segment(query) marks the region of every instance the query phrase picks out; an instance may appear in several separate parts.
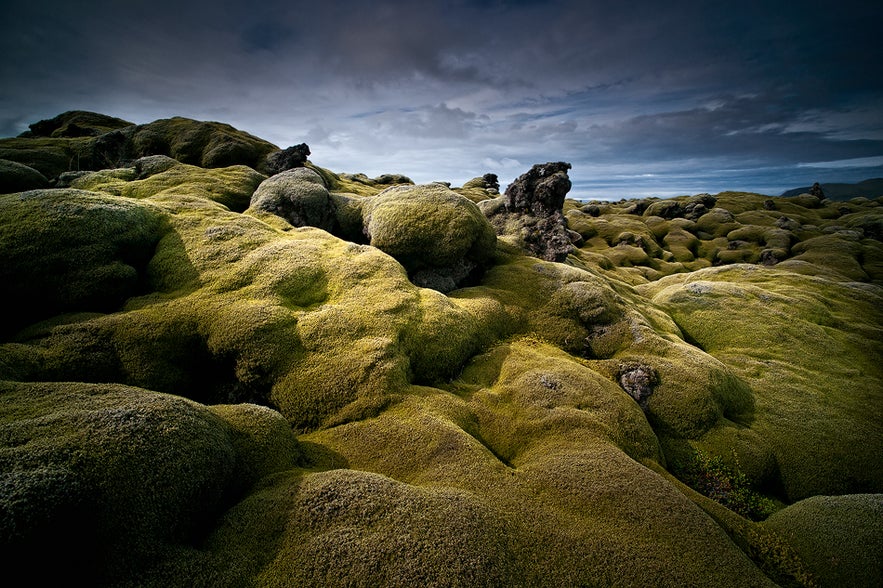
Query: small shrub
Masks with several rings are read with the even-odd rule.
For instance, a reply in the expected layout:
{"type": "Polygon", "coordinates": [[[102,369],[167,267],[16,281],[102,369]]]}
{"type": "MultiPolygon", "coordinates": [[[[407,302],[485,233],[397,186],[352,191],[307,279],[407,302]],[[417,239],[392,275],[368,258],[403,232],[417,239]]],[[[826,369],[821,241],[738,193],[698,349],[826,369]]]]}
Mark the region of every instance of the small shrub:
{"type": "Polygon", "coordinates": [[[752,489],[749,479],[738,467],[731,467],[719,456],[711,456],[697,449],[686,463],[675,466],[673,473],[690,487],[744,517],[756,521],[764,520],[776,510],[775,503],[752,489]]]}

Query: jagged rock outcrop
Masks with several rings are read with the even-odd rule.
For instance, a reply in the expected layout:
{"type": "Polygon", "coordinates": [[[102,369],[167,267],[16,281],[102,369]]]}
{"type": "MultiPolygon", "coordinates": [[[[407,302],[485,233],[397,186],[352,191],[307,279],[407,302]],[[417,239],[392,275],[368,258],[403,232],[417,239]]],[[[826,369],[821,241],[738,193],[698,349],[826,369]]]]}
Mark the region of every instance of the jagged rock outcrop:
{"type": "Polygon", "coordinates": [[[537,217],[549,217],[562,210],[565,198],[572,185],[566,172],[572,167],[569,163],[561,162],[551,162],[543,164],[537,164],[510,184],[505,191],[507,212],[529,213],[537,217]]]}
{"type": "Polygon", "coordinates": [[[289,147],[285,149],[267,154],[266,171],[268,175],[274,175],[287,170],[304,166],[310,153],[310,149],[306,143],[301,144],[289,147]]]}
{"type": "Polygon", "coordinates": [[[567,221],[562,212],[565,198],[572,186],[566,171],[572,166],[565,162],[550,162],[535,165],[527,172],[519,177],[508,186],[504,195],[494,200],[481,203],[482,210],[492,222],[500,235],[508,234],[514,237],[518,245],[533,255],[549,261],[563,261],[574,249],[574,240],[581,241],[581,236],[568,230],[567,221]]]}

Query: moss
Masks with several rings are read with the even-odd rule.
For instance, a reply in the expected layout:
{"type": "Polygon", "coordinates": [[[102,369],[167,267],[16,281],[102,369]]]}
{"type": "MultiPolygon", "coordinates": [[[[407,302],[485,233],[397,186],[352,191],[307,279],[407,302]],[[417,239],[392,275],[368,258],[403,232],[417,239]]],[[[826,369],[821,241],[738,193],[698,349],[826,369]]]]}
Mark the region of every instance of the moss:
{"type": "Polygon", "coordinates": [[[233,431],[231,439],[241,463],[239,469],[248,480],[256,481],[269,475],[292,468],[304,459],[302,450],[287,421],[281,414],[266,407],[251,404],[210,405],[208,409],[226,422],[233,431]]]}
{"type": "Polygon", "coordinates": [[[730,211],[719,207],[714,209],[697,219],[696,224],[696,229],[711,236],[711,238],[715,238],[724,236],[738,227],[739,225],[730,211]]]}
{"type": "Polygon", "coordinates": [[[160,172],[151,174],[143,179],[136,179],[134,170],[108,170],[87,175],[74,181],[72,187],[108,193],[138,199],[159,196],[185,194],[189,197],[201,197],[221,204],[234,211],[241,212],[248,208],[253,193],[265,177],[252,169],[241,165],[216,169],[207,169],[179,163],[175,164],[160,172]]]}
{"type": "Polygon", "coordinates": [[[0,197],[0,240],[2,255],[0,278],[6,285],[7,313],[3,328],[7,333],[30,323],[62,312],[88,310],[107,311],[120,307],[125,299],[145,291],[146,266],[166,228],[162,213],[158,208],[132,200],[75,190],[42,190],[0,197]]]}
{"type": "Polygon", "coordinates": [[[865,467],[880,450],[875,399],[881,374],[875,357],[879,357],[879,324],[880,292],[874,290],[757,266],[733,266],[696,272],[688,279],[673,275],[652,286],[656,300],[675,319],[685,336],[724,364],[752,389],[756,404],[750,426],[774,453],[780,470],[783,495],[793,501],[810,495],[880,487],[879,472],[865,467]],[[818,442],[810,448],[805,441],[811,438],[818,442]],[[816,450],[819,442],[827,448],[823,453],[816,450]]]}
{"type": "Polygon", "coordinates": [[[62,113],[51,119],[42,120],[29,125],[29,130],[24,133],[24,137],[64,137],[95,136],[130,126],[134,123],[114,117],[92,112],[75,110],[62,113]]]}
{"type": "Polygon", "coordinates": [[[89,138],[10,138],[0,140],[0,159],[16,162],[27,166],[36,170],[47,178],[52,179],[64,172],[92,169],[89,151],[93,140],[89,138]]]}
{"type": "Polygon", "coordinates": [[[296,168],[275,175],[261,182],[251,198],[251,208],[279,215],[295,226],[314,226],[332,232],[337,232],[339,227],[330,195],[320,175],[308,168],[296,168]]]}
{"type": "Polygon", "coordinates": [[[688,485],[704,495],[746,518],[757,521],[765,519],[774,512],[775,506],[773,502],[754,491],[749,480],[739,468],[727,465],[719,456],[710,456],[701,451],[696,451],[684,462],[673,464],[673,473],[688,485]]]}
{"type": "MultiPolygon", "coordinates": [[[[862,267],[859,261],[862,251],[862,246],[852,235],[836,234],[830,234],[809,239],[795,245],[792,250],[794,260],[800,262],[806,262],[816,267],[813,273],[838,275],[846,279],[861,281],[869,281],[869,277],[862,267]]],[[[791,264],[782,267],[792,268],[791,264]]]]}
{"type": "Polygon", "coordinates": [[[777,532],[794,546],[812,572],[818,578],[820,586],[879,586],[883,580],[883,568],[879,556],[883,548],[883,534],[880,529],[879,522],[883,516],[883,494],[855,494],[842,496],[814,496],[794,504],[774,514],[766,521],[764,526],[777,532]]]}
{"type": "Polygon", "coordinates": [[[645,465],[673,483],[686,497],[698,506],[720,525],[740,548],[764,573],[778,585],[791,588],[817,588],[819,583],[799,554],[782,536],[760,523],[756,523],[744,518],[720,504],[694,490],[678,480],[656,463],[647,461],[645,465]]]}
{"type": "MultiPolygon", "coordinates": [[[[67,190],[3,196],[2,255],[17,260],[6,283],[27,284],[29,256],[38,261],[42,311],[23,316],[24,294],[8,314],[19,322],[0,343],[0,377],[33,382],[2,385],[0,428],[5,479],[21,531],[6,546],[25,554],[38,545],[83,545],[62,562],[83,573],[101,568],[120,585],[169,586],[328,583],[390,584],[653,585],[813,585],[786,536],[751,522],[683,485],[669,474],[700,450],[702,473],[774,499],[777,508],[815,493],[877,492],[883,485],[874,461],[879,453],[880,309],[878,224],[869,202],[812,208],[751,194],[721,193],[714,210],[694,221],[656,200],[593,204],[566,201],[564,211],[586,242],[562,264],[524,256],[510,234],[495,241],[480,211],[491,212],[500,204],[478,181],[453,192],[443,185],[413,186],[406,178],[337,174],[308,162],[303,171],[339,226],[332,233],[253,209],[238,214],[264,176],[244,166],[201,169],[159,155],[119,168],[64,179],[98,192],[67,190]],[[464,271],[466,260],[484,268],[448,294],[414,285],[421,270],[464,271]],[[115,292],[112,303],[62,305],[82,269],[84,287],[115,292]],[[102,429],[68,425],[68,412],[89,423],[108,412],[127,416],[102,429]],[[124,270],[131,267],[139,287],[125,289],[124,270]],[[389,252],[366,243],[381,234],[389,252]],[[58,258],[58,284],[45,267],[58,258]],[[94,465],[111,455],[106,473],[94,465]],[[770,251],[776,267],[763,266],[770,251]],[[73,380],[119,384],[69,384],[73,380]]],[[[180,122],[139,129],[137,149],[170,152],[175,137],[181,158],[204,157],[216,130],[219,162],[238,149],[221,128],[180,122]]],[[[715,198],[699,194],[673,201],[697,217],[715,198]]]]}
{"type": "Polygon", "coordinates": [[[387,189],[364,206],[364,226],[372,245],[395,257],[411,272],[425,267],[438,267],[449,266],[466,257],[480,263],[492,256],[496,237],[494,230],[474,204],[438,183],[412,187],[398,187],[387,189]]]}
{"type": "Polygon", "coordinates": [[[48,187],[49,183],[47,179],[42,173],[26,165],[12,161],[0,159],[0,194],[12,193],[48,187]]]}
{"type": "Polygon", "coordinates": [[[694,260],[697,254],[699,245],[699,240],[691,233],[682,229],[674,228],[667,232],[663,239],[663,242],[668,250],[672,252],[674,259],[680,262],[689,262],[694,260]]]}
{"type": "Polygon", "coordinates": [[[183,163],[208,168],[221,168],[236,165],[245,165],[262,172],[267,155],[279,149],[273,144],[222,123],[197,121],[180,117],[172,117],[133,127],[131,131],[131,143],[132,159],[157,154],[170,156],[183,163]]]}
{"type": "Polygon", "coordinates": [[[137,569],[156,557],[159,545],[194,540],[237,492],[236,457],[225,423],[203,408],[182,399],[115,385],[3,383],[0,389],[2,440],[3,528],[1,534],[10,565],[20,569],[40,553],[56,545],[64,560],[78,563],[69,569],[30,570],[32,577],[64,573],[67,581],[78,576],[83,581],[105,582],[137,573],[137,569]]]}

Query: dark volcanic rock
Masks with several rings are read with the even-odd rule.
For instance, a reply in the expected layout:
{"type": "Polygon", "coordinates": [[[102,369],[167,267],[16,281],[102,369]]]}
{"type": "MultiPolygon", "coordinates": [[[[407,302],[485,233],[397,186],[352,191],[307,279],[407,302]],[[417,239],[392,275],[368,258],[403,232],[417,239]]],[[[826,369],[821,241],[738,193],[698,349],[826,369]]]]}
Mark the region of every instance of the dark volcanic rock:
{"type": "Polygon", "coordinates": [[[572,186],[566,171],[572,166],[565,162],[550,162],[535,165],[526,173],[520,176],[507,187],[505,195],[482,204],[482,210],[495,226],[498,234],[515,233],[520,245],[530,254],[549,261],[563,261],[574,249],[573,239],[576,234],[568,230],[567,221],[562,212],[565,197],[572,186]]]}
{"type": "Polygon", "coordinates": [[[530,213],[538,217],[544,217],[562,211],[564,200],[571,187],[571,183],[566,171],[571,168],[571,164],[564,162],[550,162],[543,164],[536,164],[526,173],[520,176],[508,186],[505,193],[506,199],[506,207],[509,212],[530,213]]]}
{"type": "Polygon", "coordinates": [[[817,197],[820,199],[825,199],[826,197],[823,190],[817,181],[810,189],[809,194],[817,197]]]}
{"type": "Polygon", "coordinates": [[[499,193],[500,184],[499,183],[498,177],[496,174],[488,173],[481,176],[484,181],[486,189],[494,192],[499,193]]]}
{"type": "Polygon", "coordinates": [[[274,175],[290,169],[303,167],[311,153],[307,143],[301,143],[301,144],[289,147],[285,149],[271,153],[267,157],[266,168],[269,175],[274,175]]]}

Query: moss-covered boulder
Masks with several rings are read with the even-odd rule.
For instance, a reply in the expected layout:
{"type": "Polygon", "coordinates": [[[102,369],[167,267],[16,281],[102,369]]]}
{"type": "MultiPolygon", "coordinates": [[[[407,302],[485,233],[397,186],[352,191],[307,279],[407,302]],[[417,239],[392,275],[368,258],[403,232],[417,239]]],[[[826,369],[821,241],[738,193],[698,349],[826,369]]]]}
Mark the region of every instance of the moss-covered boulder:
{"type": "Polygon", "coordinates": [[[106,312],[120,308],[125,300],[151,289],[147,265],[166,229],[158,209],[133,200],[78,190],[40,190],[0,196],[0,275],[5,293],[3,332],[8,334],[25,325],[63,312],[82,311],[106,312]]]}
{"type": "Polygon", "coordinates": [[[397,186],[385,190],[363,205],[364,232],[371,244],[394,257],[404,266],[415,283],[445,292],[455,289],[460,284],[485,267],[494,256],[496,233],[475,204],[441,184],[427,184],[418,186],[397,186]]]}
{"type": "Polygon", "coordinates": [[[283,218],[296,227],[307,226],[314,226],[334,233],[340,229],[336,218],[334,204],[321,176],[310,168],[301,167],[278,173],[260,184],[251,199],[250,207],[255,210],[274,214],[283,218]]]}
{"type": "Polygon", "coordinates": [[[297,444],[287,429],[272,426],[274,416],[265,414],[246,425],[233,411],[227,415],[237,422],[235,427],[209,410],[181,398],[118,385],[58,384],[32,384],[0,382],[0,539],[10,573],[26,573],[34,582],[77,581],[103,585],[133,577],[139,569],[179,545],[196,545],[218,516],[261,476],[295,465],[297,444]],[[32,562],[39,557],[51,557],[54,565],[33,567],[32,562]],[[240,439],[262,446],[260,454],[242,449],[248,442],[240,439]]]}
{"type": "Polygon", "coordinates": [[[277,146],[223,123],[198,121],[179,117],[173,117],[126,129],[123,151],[130,159],[151,155],[167,155],[183,163],[209,168],[227,167],[234,165],[246,165],[260,171],[265,171],[267,156],[280,150],[277,146]]]}
{"type": "Polygon", "coordinates": [[[52,118],[39,121],[29,125],[29,130],[22,134],[21,137],[32,138],[44,137],[49,138],[72,138],[88,136],[98,136],[106,133],[133,125],[133,123],[114,117],[98,113],[83,111],[67,111],[52,118]]]}
{"type": "Polygon", "coordinates": [[[26,165],[19,163],[0,159],[0,194],[12,193],[49,187],[49,183],[48,179],[38,171],[26,165]]]}
{"type": "Polygon", "coordinates": [[[855,494],[842,496],[815,496],[796,503],[774,514],[763,525],[776,531],[797,550],[822,587],[854,586],[871,588],[883,584],[883,563],[880,556],[883,551],[883,533],[880,523],[883,518],[883,494],[855,494]]]}

